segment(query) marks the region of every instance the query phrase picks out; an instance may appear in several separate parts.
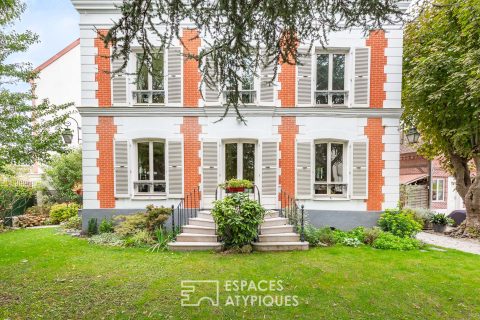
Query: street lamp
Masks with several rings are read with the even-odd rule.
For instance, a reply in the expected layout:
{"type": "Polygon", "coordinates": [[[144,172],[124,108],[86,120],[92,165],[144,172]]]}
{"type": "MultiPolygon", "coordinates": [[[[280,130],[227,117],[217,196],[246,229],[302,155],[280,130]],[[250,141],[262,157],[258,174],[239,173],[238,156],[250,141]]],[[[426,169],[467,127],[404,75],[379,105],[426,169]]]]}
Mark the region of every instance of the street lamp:
{"type": "MultiPolygon", "coordinates": [[[[63,130],[62,134],[61,134],[64,141],[64,143],[68,145],[72,143],[73,137],[73,132],[70,128],[71,124],[71,122],[67,120],[65,124],[67,127],[63,130]]],[[[77,120],[71,117],[68,117],[68,119],[72,120],[76,123],[77,131],[77,141],[79,145],[80,143],[80,132],[81,128],[79,125],[77,120]]]]}
{"type": "Polygon", "coordinates": [[[412,127],[406,132],[406,136],[409,143],[413,144],[418,143],[420,136],[420,134],[416,128],[417,127],[412,127]]]}

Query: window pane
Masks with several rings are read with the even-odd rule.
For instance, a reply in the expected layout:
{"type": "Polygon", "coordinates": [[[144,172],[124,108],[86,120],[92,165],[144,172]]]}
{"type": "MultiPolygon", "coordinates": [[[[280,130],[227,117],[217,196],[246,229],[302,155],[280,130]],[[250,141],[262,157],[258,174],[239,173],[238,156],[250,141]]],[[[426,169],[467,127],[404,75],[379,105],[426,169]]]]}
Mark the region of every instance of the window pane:
{"type": "Polygon", "coordinates": [[[337,195],[345,194],[346,192],[346,186],[344,185],[331,185],[329,186],[330,190],[330,194],[337,195]]]}
{"type": "Polygon", "coordinates": [[[142,142],[144,143],[139,143],[137,144],[138,152],[138,180],[149,180],[149,174],[150,170],[149,163],[149,143],[147,142],[142,142]]]}
{"type": "Polygon", "coordinates": [[[329,62],[329,55],[327,54],[319,54],[317,57],[317,79],[316,90],[328,90],[328,84],[329,62]]]}
{"type": "Polygon", "coordinates": [[[432,187],[432,200],[437,200],[437,191],[438,183],[437,185],[438,180],[433,180],[432,187]]]}
{"type": "Polygon", "coordinates": [[[152,67],[153,71],[152,76],[152,89],[155,90],[163,90],[164,87],[163,82],[163,54],[159,53],[157,54],[156,54],[152,61],[152,67]]]}
{"type": "Polygon", "coordinates": [[[162,193],[166,192],[166,184],[164,183],[154,183],[153,186],[153,190],[154,192],[158,192],[162,193]]]}
{"type": "Polygon", "coordinates": [[[343,144],[338,144],[332,143],[331,146],[331,182],[343,182],[343,144]]]}
{"type": "Polygon", "coordinates": [[[243,179],[245,179],[254,182],[254,178],[255,158],[255,145],[253,144],[244,143],[243,146],[243,179]]]}
{"type": "Polygon", "coordinates": [[[332,97],[332,103],[338,105],[346,104],[345,103],[345,95],[343,94],[333,94],[332,97]]]}
{"type": "Polygon", "coordinates": [[[237,146],[236,142],[231,144],[225,144],[225,176],[226,180],[229,180],[233,178],[237,178],[237,146]]]}
{"type": "Polygon", "coordinates": [[[165,146],[164,142],[153,142],[153,179],[156,180],[165,180],[165,146]]]}
{"type": "Polygon", "coordinates": [[[145,65],[141,66],[141,62],[143,58],[143,54],[137,54],[137,69],[136,67],[137,73],[137,90],[148,90],[148,71],[146,66],[145,65]]]}
{"type": "Polygon", "coordinates": [[[320,185],[318,185],[318,184],[314,186],[314,190],[315,194],[322,195],[326,195],[327,193],[327,186],[326,184],[320,185]]]}
{"type": "Polygon", "coordinates": [[[316,103],[317,105],[328,104],[328,93],[318,92],[316,94],[316,103]]]}
{"type": "Polygon", "coordinates": [[[327,180],[327,146],[326,142],[321,144],[316,144],[315,147],[315,181],[318,182],[326,182],[327,180]]]}
{"type": "Polygon", "coordinates": [[[333,57],[333,67],[332,90],[344,90],[345,72],[345,54],[334,54],[333,57]]]}
{"type": "Polygon", "coordinates": [[[139,183],[137,186],[137,192],[140,193],[148,193],[151,191],[149,190],[150,184],[148,183],[139,183]]]}

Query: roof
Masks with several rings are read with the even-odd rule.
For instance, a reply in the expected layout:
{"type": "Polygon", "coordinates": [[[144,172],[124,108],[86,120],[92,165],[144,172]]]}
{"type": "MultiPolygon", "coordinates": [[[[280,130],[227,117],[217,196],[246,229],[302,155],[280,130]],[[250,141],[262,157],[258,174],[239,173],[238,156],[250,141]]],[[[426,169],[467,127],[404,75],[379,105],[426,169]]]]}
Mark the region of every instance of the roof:
{"type": "Polygon", "coordinates": [[[35,69],[36,73],[37,72],[41,71],[60,58],[76,47],[80,44],[80,39],[77,39],[71,43],[66,47],[56,54],[47,60],[35,69]]]}
{"type": "Polygon", "coordinates": [[[429,175],[425,174],[410,174],[408,175],[401,175],[400,178],[400,184],[410,184],[425,178],[429,175]]]}

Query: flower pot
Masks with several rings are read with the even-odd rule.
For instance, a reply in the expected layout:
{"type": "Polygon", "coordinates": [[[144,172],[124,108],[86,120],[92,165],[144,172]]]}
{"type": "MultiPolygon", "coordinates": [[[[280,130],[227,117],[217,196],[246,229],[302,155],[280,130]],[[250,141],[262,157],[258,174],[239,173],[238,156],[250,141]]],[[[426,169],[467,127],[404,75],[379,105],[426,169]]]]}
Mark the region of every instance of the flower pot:
{"type": "Polygon", "coordinates": [[[227,193],[236,193],[245,192],[245,187],[227,187],[226,190],[227,193]]]}
{"type": "Polygon", "coordinates": [[[445,232],[447,226],[442,224],[435,224],[434,222],[433,227],[434,232],[443,233],[445,232]]]}

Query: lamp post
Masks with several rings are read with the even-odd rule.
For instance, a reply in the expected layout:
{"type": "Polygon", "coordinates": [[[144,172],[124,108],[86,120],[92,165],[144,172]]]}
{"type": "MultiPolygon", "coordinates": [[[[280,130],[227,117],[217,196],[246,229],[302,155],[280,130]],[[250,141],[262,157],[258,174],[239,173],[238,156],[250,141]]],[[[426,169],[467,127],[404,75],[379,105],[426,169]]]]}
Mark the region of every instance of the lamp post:
{"type": "MultiPolygon", "coordinates": [[[[65,124],[66,124],[67,127],[63,130],[62,134],[61,134],[64,141],[64,143],[68,145],[72,143],[73,136],[73,132],[70,128],[71,124],[72,125],[70,121],[67,120],[65,124]]],[[[80,144],[80,132],[81,128],[77,120],[71,117],[68,117],[68,119],[72,120],[75,122],[77,131],[77,143],[80,144]]]]}

